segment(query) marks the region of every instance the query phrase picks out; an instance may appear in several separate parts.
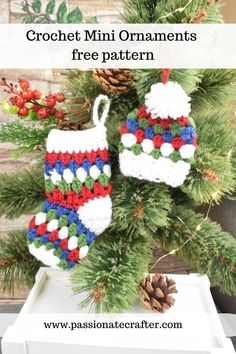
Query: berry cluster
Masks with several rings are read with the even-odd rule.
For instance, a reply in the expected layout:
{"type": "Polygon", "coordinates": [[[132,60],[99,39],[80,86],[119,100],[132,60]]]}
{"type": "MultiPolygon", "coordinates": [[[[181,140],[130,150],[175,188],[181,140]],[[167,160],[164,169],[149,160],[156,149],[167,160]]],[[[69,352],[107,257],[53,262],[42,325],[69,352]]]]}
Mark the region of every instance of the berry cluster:
{"type": "Polygon", "coordinates": [[[57,107],[57,104],[65,101],[64,93],[59,93],[54,95],[50,94],[44,97],[40,91],[36,89],[34,90],[31,89],[29,81],[23,79],[19,80],[18,85],[8,84],[5,78],[2,78],[0,86],[5,87],[5,92],[14,95],[9,99],[9,103],[13,106],[18,108],[16,112],[20,117],[24,117],[28,116],[33,111],[38,119],[43,120],[53,117],[59,120],[64,119],[65,113],[62,109],[57,107]]]}

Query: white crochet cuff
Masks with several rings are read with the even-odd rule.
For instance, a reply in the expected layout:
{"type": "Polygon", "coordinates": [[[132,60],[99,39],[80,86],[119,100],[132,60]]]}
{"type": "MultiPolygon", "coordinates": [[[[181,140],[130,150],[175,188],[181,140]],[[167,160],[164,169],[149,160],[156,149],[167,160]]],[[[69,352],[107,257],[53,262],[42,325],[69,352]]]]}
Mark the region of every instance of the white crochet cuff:
{"type": "Polygon", "coordinates": [[[106,135],[106,127],[102,124],[88,130],[80,131],[64,131],[56,129],[52,129],[49,134],[47,140],[46,148],[49,153],[53,152],[60,153],[58,152],[67,153],[65,152],[71,153],[75,152],[76,153],[81,152],[83,153],[87,151],[90,152],[93,150],[95,151],[99,149],[103,150],[108,148],[108,145],[106,135]]]}
{"type": "Polygon", "coordinates": [[[190,170],[190,164],[186,162],[181,160],[177,162],[174,162],[168,158],[162,157],[156,160],[152,156],[142,153],[137,156],[133,152],[128,150],[124,150],[123,152],[119,154],[120,166],[121,172],[126,176],[130,176],[138,178],[160,183],[163,182],[173,187],[177,187],[183,184],[190,170]]]}

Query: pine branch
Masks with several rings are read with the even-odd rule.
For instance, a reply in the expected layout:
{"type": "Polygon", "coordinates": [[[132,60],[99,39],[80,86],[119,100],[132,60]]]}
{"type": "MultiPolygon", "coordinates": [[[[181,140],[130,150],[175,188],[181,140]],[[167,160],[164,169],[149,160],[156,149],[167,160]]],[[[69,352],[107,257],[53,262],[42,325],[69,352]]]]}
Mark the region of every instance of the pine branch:
{"type": "Polygon", "coordinates": [[[222,69],[206,69],[199,72],[201,79],[197,89],[191,94],[192,100],[192,110],[195,115],[199,115],[209,110],[218,112],[220,110],[224,111],[227,109],[231,109],[232,101],[232,97],[234,97],[236,93],[236,70],[222,69]]]}
{"type": "Polygon", "coordinates": [[[132,178],[128,178],[118,174],[117,177],[113,183],[113,217],[112,228],[118,230],[125,230],[130,234],[136,233],[139,228],[148,228],[152,233],[156,231],[158,227],[162,227],[168,225],[168,214],[172,207],[172,202],[169,188],[163,184],[148,183],[147,181],[142,181],[132,178]]]}
{"type": "Polygon", "coordinates": [[[79,304],[79,307],[84,307],[90,305],[94,307],[97,312],[109,312],[113,313],[129,309],[133,304],[137,297],[138,289],[140,281],[143,275],[148,269],[148,264],[152,253],[153,239],[151,235],[140,228],[134,236],[124,233],[108,233],[103,236],[102,240],[94,245],[86,259],[82,261],[79,267],[75,267],[71,277],[74,293],[81,293],[86,292],[87,294],[83,302],[79,304]]]}
{"type": "Polygon", "coordinates": [[[12,173],[1,174],[0,185],[0,214],[4,215],[10,219],[16,218],[23,214],[31,213],[38,208],[41,203],[44,199],[44,186],[43,173],[42,169],[38,167],[35,167],[30,170],[26,169],[22,170],[12,173]]]}
{"type": "Polygon", "coordinates": [[[200,22],[203,21],[206,23],[213,23],[221,22],[222,20],[219,9],[220,5],[214,1],[204,0],[141,0],[143,1],[135,0],[123,0],[123,7],[122,20],[127,23],[193,23],[196,19],[200,22]],[[201,12],[204,11],[204,16],[198,16],[203,13],[201,12]]]}
{"type": "Polygon", "coordinates": [[[40,262],[37,261],[34,257],[30,255],[26,239],[26,235],[27,231],[13,231],[6,235],[0,235],[0,280],[2,289],[8,293],[13,294],[15,289],[20,288],[24,285],[30,287],[34,284],[35,276],[40,266],[40,262]]]}
{"type": "Polygon", "coordinates": [[[17,120],[8,123],[0,125],[0,143],[12,143],[19,147],[22,152],[28,152],[32,151],[35,147],[40,145],[44,145],[47,136],[49,132],[49,128],[42,129],[30,126],[26,126],[17,120]]]}
{"type": "Polygon", "coordinates": [[[172,217],[171,222],[168,228],[159,231],[159,238],[164,248],[168,251],[179,247],[186,241],[188,240],[191,235],[195,233],[197,228],[201,223],[201,227],[194,238],[189,242],[179,251],[179,255],[183,257],[183,259],[187,261],[202,274],[206,274],[209,276],[212,286],[219,286],[224,293],[231,295],[236,295],[236,240],[229,234],[221,229],[220,225],[214,222],[209,219],[205,219],[203,215],[187,209],[182,206],[178,206],[172,217]],[[179,217],[184,223],[184,224],[178,219],[179,217]]]}
{"type": "Polygon", "coordinates": [[[191,171],[186,181],[181,189],[198,204],[214,202],[219,203],[222,197],[228,197],[235,191],[236,185],[236,175],[235,162],[233,156],[235,145],[235,123],[224,113],[218,112],[220,113],[207,113],[200,116],[196,115],[196,119],[198,136],[198,148],[196,152],[191,171]]]}
{"type": "Polygon", "coordinates": [[[219,204],[222,198],[230,196],[235,191],[236,183],[236,172],[232,162],[228,162],[228,158],[227,154],[219,155],[212,153],[206,148],[199,146],[190,174],[181,189],[184,192],[198,204],[209,203],[212,201],[219,204]],[[211,171],[210,175],[205,171],[211,171]],[[215,175],[215,179],[211,177],[215,175]]]}

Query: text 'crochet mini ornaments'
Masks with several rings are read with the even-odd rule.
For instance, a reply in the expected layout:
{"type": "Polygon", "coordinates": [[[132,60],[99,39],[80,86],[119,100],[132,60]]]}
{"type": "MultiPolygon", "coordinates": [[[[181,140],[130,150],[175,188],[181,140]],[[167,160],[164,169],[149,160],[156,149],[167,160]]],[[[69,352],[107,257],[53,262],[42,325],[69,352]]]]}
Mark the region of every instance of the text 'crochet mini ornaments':
{"type": "Polygon", "coordinates": [[[102,233],[110,224],[112,211],[112,205],[110,197],[111,189],[110,178],[111,172],[106,133],[105,121],[109,110],[109,102],[107,97],[100,95],[95,102],[93,112],[93,120],[96,127],[82,131],[64,131],[56,129],[51,130],[47,139],[45,169],[45,186],[47,199],[44,204],[41,211],[31,220],[27,237],[30,252],[43,263],[54,268],[70,269],[77,264],[79,260],[87,255],[89,247],[98,235],[102,233]],[[102,100],[107,102],[100,121],[98,115],[98,107],[102,100]]]}
{"type": "Polygon", "coordinates": [[[189,115],[191,109],[190,100],[191,100],[179,84],[175,82],[168,82],[169,70],[163,70],[163,82],[155,84],[151,88],[151,92],[146,95],[145,100],[145,105],[129,114],[120,131],[121,137],[121,142],[119,146],[119,156],[121,172],[126,176],[130,176],[155,182],[163,182],[173,187],[181,186],[184,182],[190,170],[191,164],[197,145],[197,138],[194,121],[189,115]]]}

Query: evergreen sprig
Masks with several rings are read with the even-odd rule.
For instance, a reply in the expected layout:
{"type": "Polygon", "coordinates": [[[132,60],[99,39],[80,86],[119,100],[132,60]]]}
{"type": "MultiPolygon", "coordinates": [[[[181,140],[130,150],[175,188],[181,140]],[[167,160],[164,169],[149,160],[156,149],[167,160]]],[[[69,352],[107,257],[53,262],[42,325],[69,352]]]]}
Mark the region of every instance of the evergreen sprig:
{"type": "Polygon", "coordinates": [[[218,112],[219,110],[223,110],[231,108],[232,102],[232,98],[236,93],[236,69],[207,69],[199,71],[199,75],[201,79],[196,90],[191,94],[192,100],[192,111],[197,115],[204,114],[209,110],[218,112]],[[228,104],[231,103],[231,105],[228,104]]]}
{"type": "Polygon", "coordinates": [[[139,228],[146,228],[154,233],[158,227],[165,227],[168,223],[168,214],[170,211],[172,206],[172,202],[169,188],[163,184],[156,185],[156,184],[125,177],[118,174],[118,175],[113,184],[113,192],[112,196],[113,202],[113,217],[112,228],[118,230],[125,230],[125,232],[129,234],[137,232],[139,228]]]}
{"type": "Polygon", "coordinates": [[[122,15],[122,20],[126,23],[193,23],[198,22],[213,23],[221,22],[222,20],[219,9],[221,5],[212,0],[211,4],[208,0],[196,0],[192,1],[186,0],[141,0],[143,1],[135,0],[123,0],[123,5],[124,7],[122,15]],[[204,10],[204,16],[201,15],[204,10]]]}
{"type": "Polygon", "coordinates": [[[13,231],[6,235],[0,235],[0,283],[3,290],[9,293],[13,294],[16,289],[22,288],[23,285],[30,287],[34,284],[36,274],[41,264],[29,253],[28,247],[26,239],[27,230],[21,231],[13,231]]]}
{"type": "Polygon", "coordinates": [[[37,166],[38,167],[31,167],[31,169],[24,169],[16,172],[1,174],[0,183],[0,214],[5,216],[10,219],[16,218],[23,214],[33,213],[39,206],[43,202],[44,198],[44,183],[43,172],[42,168],[37,166]]]}
{"type": "Polygon", "coordinates": [[[235,295],[236,291],[236,240],[228,233],[222,230],[219,224],[210,220],[205,218],[202,214],[187,209],[183,206],[178,206],[173,213],[170,224],[167,228],[160,229],[158,233],[158,237],[163,247],[169,251],[177,248],[183,245],[190,237],[196,233],[196,236],[183,247],[182,247],[178,253],[183,259],[187,261],[199,272],[209,276],[212,286],[219,286],[224,293],[235,295]]]}
{"type": "Polygon", "coordinates": [[[198,150],[195,157],[192,167],[187,179],[181,189],[184,192],[198,204],[209,203],[212,201],[218,204],[222,199],[222,197],[226,197],[231,195],[234,191],[236,186],[236,171],[232,164],[229,160],[228,154],[219,155],[212,153],[206,148],[199,146],[198,150]],[[216,179],[212,179],[206,176],[204,172],[208,170],[212,171],[217,177],[216,179]]]}
{"type": "Polygon", "coordinates": [[[89,306],[94,308],[98,312],[105,312],[116,313],[130,308],[133,304],[137,297],[140,280],[145,272],[148,270],[148,263],[152,253],[153,239],[151,235],[141,228],[139,228],[136,234],[131,236],[130,234],[118,232],[108,233],[104,235],[102,240],[94,245],[90,251],[89,257],[82,261],[79,267],[75,267],[72,273],[71,279],[73,287],[74,293],[83,293],[84,299],[78,306],[83,307],[89,306]]]}
{"type": "Polygon", "coordinates": [[[21,152],[29,152],[33,150],[37,146],[44,146],[46,138],[49,132],[49,128],[44,128],[44,129],[33,126],[27,126],[23,124],[17,120],[8,123],[0,125],[0,143],[12,143],[19,147],[21,152]]]}

